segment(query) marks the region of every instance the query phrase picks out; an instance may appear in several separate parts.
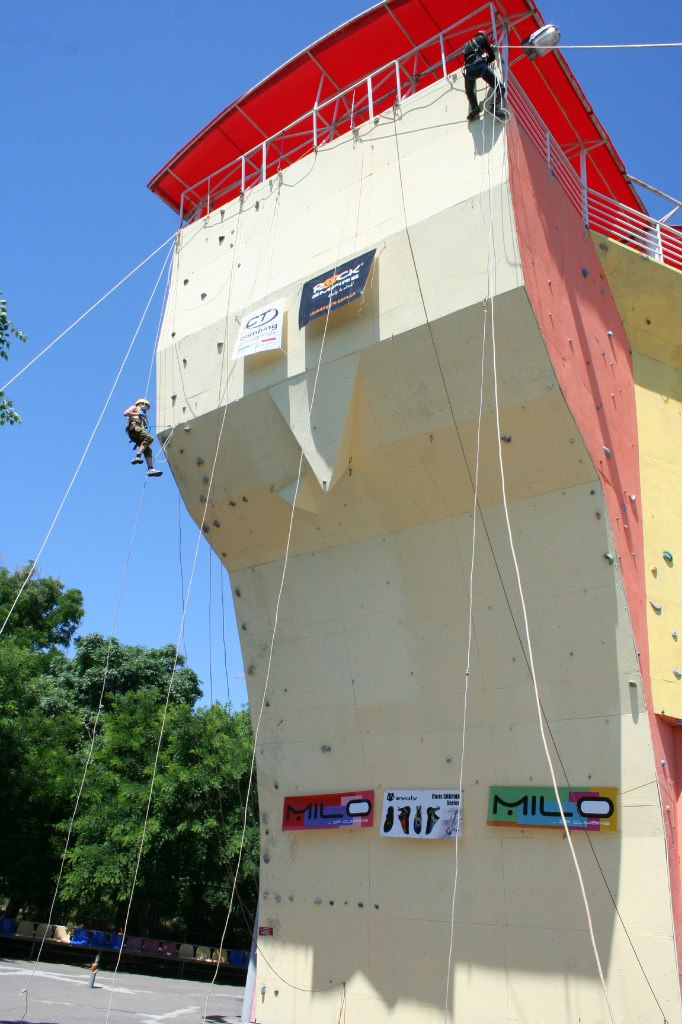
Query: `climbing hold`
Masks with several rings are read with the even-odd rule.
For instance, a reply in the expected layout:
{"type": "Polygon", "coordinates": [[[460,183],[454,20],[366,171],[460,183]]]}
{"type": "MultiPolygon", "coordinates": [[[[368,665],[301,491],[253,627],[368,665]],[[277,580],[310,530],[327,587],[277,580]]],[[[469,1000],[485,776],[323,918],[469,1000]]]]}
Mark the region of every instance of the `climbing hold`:
{"type": "Polygon", "coordinates": [[[662,551],[662,556],[668,565],[673,565],[673,556],[671,552],[667,550],[662,551]]]}
{"type": "Polygon", "coordinates": [[[610,449],[606,446],[603,446],[603,450],[607,458],[611,458],[612,453],[610,449]]]}
{"type": "Polygon", "coordinates": [[[650,604],[652,608],[656,613],[660,613],[662,610],[662,606],[654,601],[650,601],[650,604]]]}
{"type": "Polygon", "coordinates": [[[217,528],[221,527],[220,526],[220,522],[216,519],[214,519],[212,525],[217,528]]]}
{"type": "Polygon", "coordinates": [[[504,434],[506,435],[501,435],[501,440],[506,443],[510,443],[512,439],[511,435],[508,435],[504,434]]]}
{"type": "Polygon", "coordinates": [[[636,495],[634,494],[629,494],[629,500],[634,503],[636,500],[636,495]]]}
{"type": "Polygon", "coordinates": [[[583,267],[582,270],[582,274],[585,278],[589,276],[589,269],[585,267],[583,267]]]}
{"type": "Polygon", "coordinates": [[[324,752],[331,752],[332,749],[330,745],[324,743],[321,747],[321,751],[324,752]]]}
{"type": "Polygon", "coordinates": [[[610,565],[614,565],[614,555],[608,552],[604,553],[603,557],[608,561],[610,565]]]}
{"type": "Polygon", "coordinates": [[[601,518],[601,513],[598,511],[596,511],[595,514],[595,518],[598,520],[602,519],[601,518]]]}
{"type": "Polygon", "coordinates": [[[200,496],[200,501],[201,503],[205,503],[206,501],[206,496],[202,494],[200,496]]]}
{"type": "Polygon", "coordinates": [[[230,507],[236,507],[236,503],[237,504],[234,500],[230,500],[229,503],[228,503],[230,507]]]}
{"type": "Polygon", "coordinates": [[[607,336],[609,337],[613,337],[613,331],[609,330],[607,332],[607,336]]]}
{"type": "Polygon", "coordinates": [[[682,671],[675,667],[673,667],[672,670],[674,676],[678,679],[682,678],[682,671]]]}
{"type": "Polygon", "coordinates": [[[209,526],[206,524],[205,523],[202,527],[202,530],[206,535],[209,531],[209,526]]]}
{"type": "Polygon", "coordinates": [[[627,507],[625,503],[622,503],[621,505],[621,509],[623,513],[627,513],[627,507]]]}
{"type": "Polygon", "coordinates": [[[631,680],[630,679],[629,684],[631,687],[635,687],[637,686],[637,682],[633,680],[631,680]]]}
{"type": "Polygon", "coordinates": [[[196,459],[196,465],[199,466],[203,464],[204,464],[204,459],[200,456],[199,455],[196,459]]]}
{"type": "Polygon", "coordinates": [[[316,897],[314,900],[314,903],[319,905],[322,901],[320,897],[316,897]]]}
{"type": "Polygon", "coordinates": [[[679,639],[678,638],[678,634],[676,630],[672,630],[671,633],[672,638],[675,640],[679,639]]]}
{"type": "Polygon", "coordinates": [[[657,576],[657,568],[656,566],[652,566],[650,572],[651,570],[652,575],[657,576]]]}

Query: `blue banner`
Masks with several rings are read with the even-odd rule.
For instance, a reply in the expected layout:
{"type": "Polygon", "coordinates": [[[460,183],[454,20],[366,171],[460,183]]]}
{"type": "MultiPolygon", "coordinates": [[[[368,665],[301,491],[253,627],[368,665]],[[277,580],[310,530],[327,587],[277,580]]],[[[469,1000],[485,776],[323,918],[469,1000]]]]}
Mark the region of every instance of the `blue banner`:
{"type": "Polygon", "coordinates": [[[338,266],[331,271],[327,271],[304,284],[299,309],[299,328],[303,327],[315,318],[332,311],[362,296],[366,285],[369,273],[376,252],[375,248],[365,254],[338,266]]]}

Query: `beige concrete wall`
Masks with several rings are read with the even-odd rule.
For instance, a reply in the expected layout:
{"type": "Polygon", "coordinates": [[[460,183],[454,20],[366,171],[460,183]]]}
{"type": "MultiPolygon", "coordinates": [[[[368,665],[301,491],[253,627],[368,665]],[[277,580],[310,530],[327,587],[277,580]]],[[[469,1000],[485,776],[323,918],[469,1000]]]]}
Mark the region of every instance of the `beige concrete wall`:
{"type": "Polygon", "coordinates": [[[463,93],[445,83],[405,104],[396,120],[385,118],[289,169],[281,183],[269,183],[182,233],[158,363],[159,408],[172,468],[188,507],[231,573],[254,724],[257,720],[258,785],[262,824],[260,921],[275,933],[258,941],[257,1020],[268,1022],[442,1022],[446,991],[455,843],[389,840],[380,837],[380,800],[385,788],[456,787],[464,734],[463,819],[448,1009],[458,1024],[607,1020],[568,845],[561,834],[486,826],[488,786],[549,784],[533,699],[521,611],[502,510],[490,353],[492,311],[488,303],[471,662],[466,733],[463,724],[474,475],[489,255],[492,269],[501,426],[510,515],[525,592],[537,673],[559,783],[618,786],[622,795],[619,833],[575,838],[616,1020],[631,1022],[658,1019],[645,972],[671,1024],[680,1017],[663,835],[649,734],[625,598],[618,572],[602,556],[613,547],[599,479],[562,396],[523,286],[508,190],[504,130],[487,120],[467,125],[463,93]],[[283,796],[357,788],[376,790],[375,828],[302,834],[281,832],[283,796]],[[376,245],[378,258],[364,300],[298,331],[297,303],[304,280],[376,245]],[[284,294],[288,301],[286,353],[230,363],[238,317],[284,294]],[[305,477],[294,518],[267,692],[265,682],[301,450],[305,477]]]}

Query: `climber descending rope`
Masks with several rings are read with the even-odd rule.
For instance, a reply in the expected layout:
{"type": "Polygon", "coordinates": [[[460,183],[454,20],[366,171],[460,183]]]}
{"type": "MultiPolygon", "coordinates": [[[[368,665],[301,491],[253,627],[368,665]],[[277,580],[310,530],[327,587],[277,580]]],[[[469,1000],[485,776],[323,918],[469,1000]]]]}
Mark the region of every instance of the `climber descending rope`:
{"type": "Polygon", "coordinates": [[[147,464],[147,477],[160,477],[163,471],[153,468],[153,459],[151,451],[153,438],[148,429],[148,412],[151,404],[147,398],[138,398],[135,403],[127,408],[123,414],[129,419],[125,429],[129,439],[136,447],[136,451],[132,461],[133,465],[142,464],[143,458],[147,464]]]}
{"type": "Polygon", "coordinates": [[[507,117],[504,105],[504,86],[490,66],[497,60],[496,52],[484,31],[479,31],[476,35],[467,41],[463,47],[464,65],[463,71],[465,91],[469,104],[467,119],[471,121],[477,119],[484,108],[498,118],[503,120],[507,117]],[[492,93],[482,106],[478,101],[476,84],[480,78],[490,86],[492,93]]]}

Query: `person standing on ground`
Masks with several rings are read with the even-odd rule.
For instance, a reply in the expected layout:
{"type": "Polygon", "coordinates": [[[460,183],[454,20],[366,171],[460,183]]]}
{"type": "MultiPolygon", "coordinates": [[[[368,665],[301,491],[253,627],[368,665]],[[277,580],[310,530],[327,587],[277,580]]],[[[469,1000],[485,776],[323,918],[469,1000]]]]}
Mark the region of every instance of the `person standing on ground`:
{"type": "Polygon", "coordinates": [[[123,414],[129,419],[125,429],[130,441],[136,445],[136,452],[132,461],[133,465],[142,464],[144,457],[147,467],[147,476],[152,477],[162,476],[162,471],[153,467],[153,460],[151,450],[153,438],[148,429],[148,412],[150,408],[150,402],[145,398],[141,398],[125,410],[123,414]]]}

